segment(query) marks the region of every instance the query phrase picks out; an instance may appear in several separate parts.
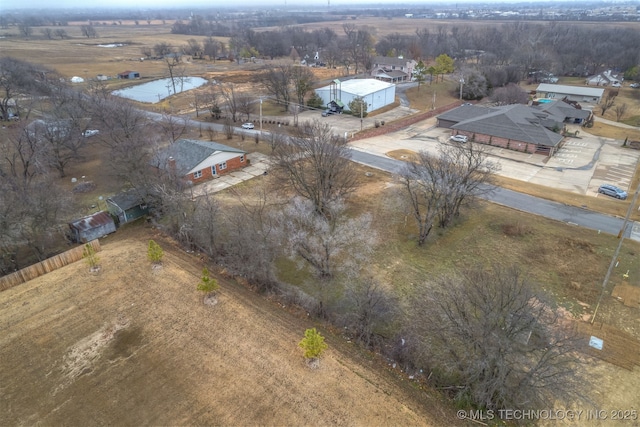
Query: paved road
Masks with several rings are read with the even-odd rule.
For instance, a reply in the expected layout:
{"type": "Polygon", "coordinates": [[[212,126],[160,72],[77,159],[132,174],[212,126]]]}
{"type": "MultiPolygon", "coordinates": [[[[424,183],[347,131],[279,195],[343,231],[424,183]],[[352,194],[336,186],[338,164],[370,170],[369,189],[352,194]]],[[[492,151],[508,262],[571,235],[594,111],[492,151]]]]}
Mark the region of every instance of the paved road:
{"type": "MultiPolygon", "coordinates": [[[[618,235],[624,223],[623,219],[602,214],[584,209],[546,200],[498,187],[492,187],[492,191],[482,196],[486,200],[525,212],[560,221],[571,225],[580,226],[614,235],[618,235]]],[[[355,162],[396,174],[400,171],[405,162],[353,149],[352,150],[352,158],[355,162]]],[[[628,222],[625,232],[625,237],[640,241],[640,235],[634,232],[632,236],[633,222],[628,222]]]]}
{"type": "MultiPolygon", "coordinates": [[[[569,206],[560,203],[549,201],[498,187],[493,187],[492,191],[482,196],[486,200],[525,212],[564,222],[569,224],[603,232],[614,235],[618,235],[624,223],[623,219],[602,214],[581,208],[569,206]]],[[[352,148],[352,161],[392,173],[398,174],[405,162],[387,157],[383,155],[367,152],[352,148]]],[[[631,221],[627,225],[624,236],[640,242],[640,225],[635,224],[631,221]]],[[[223,124],[202,123],[202,128],[212,128],[222,132],[223,124]]],[[[148,116],[154,120],[163,120],[163,115],[146,111],[148,116]]],[[[249,135],[260,131],[243,130],[237,129],[249,135]]]]}

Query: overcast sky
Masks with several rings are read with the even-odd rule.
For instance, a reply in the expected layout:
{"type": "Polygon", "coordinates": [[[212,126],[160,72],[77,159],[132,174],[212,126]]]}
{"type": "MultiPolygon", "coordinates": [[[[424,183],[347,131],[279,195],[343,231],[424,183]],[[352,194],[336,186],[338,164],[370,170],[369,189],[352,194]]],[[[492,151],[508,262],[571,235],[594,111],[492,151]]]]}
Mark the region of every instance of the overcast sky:
{"type": "MultiPolygon", "coordinates": [[[[224,7],[228,5],[235,7],[257,5],[286,6],[290,7],[301,6],[326,6],[328,0],[235,0],[231,3],[225,3],[219,0],[31,0],[24,1],[0,0],[0,11],[12,9],[56,8],[77,9],[100,8],[114,8],[112,7],[135,9],[168,8],[176,7],[187,8],[191,5],[195,7],[205,7],[209,8],[224,7]]],[[[405,6],[409,4],[424,6],[431,4],[450,4],[480,2],[484,3],[497,2],[504,2],[508,0],[466,0],[458,1],[452,0],[446,1],[438,0],[330,0],[331,5],[368,5],[405,6]]],[[[523,0],[512,0],[507,2],[517,3],[523,0]]],[[[533,0],[525,0],[530,3],[533,0]]]]}

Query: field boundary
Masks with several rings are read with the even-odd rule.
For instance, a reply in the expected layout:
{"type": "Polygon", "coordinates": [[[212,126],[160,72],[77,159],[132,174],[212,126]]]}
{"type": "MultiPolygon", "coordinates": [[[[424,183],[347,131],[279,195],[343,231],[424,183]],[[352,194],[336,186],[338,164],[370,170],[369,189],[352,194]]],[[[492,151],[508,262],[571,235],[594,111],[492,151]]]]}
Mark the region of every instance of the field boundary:
{"type": "MultiPolygon", "coordinates": [[[[5,276],[0,277],[0,292],[11,288],[20,284],[25,283],[38,277],[77,261],[83,258],[84,244],[54,256],[5,276]]],[[[101,251],[100,242],[96,239],[88,243],[97,252],[101,251]]]]}

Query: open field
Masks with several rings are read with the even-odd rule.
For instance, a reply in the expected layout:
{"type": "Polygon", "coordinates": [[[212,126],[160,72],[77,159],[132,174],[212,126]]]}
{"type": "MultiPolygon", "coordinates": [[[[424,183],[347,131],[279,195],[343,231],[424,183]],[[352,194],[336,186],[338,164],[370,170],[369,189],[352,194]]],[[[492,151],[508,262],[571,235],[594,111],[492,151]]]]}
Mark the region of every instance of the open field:
{"type": "MultiPolygon", "coordinates": [[[[226,425],[456,425],[455,413],[439,395],[407,380],[405,374],[389,369],[385,362],[345,341],[338,333],[314,324],[305,314],[257,295],[219,274],[222,287],[215,307],[202,305],[202,296],[195,289],[204,262],[185,252],[147,226],[140,224],[122,229],[103,241],[102,272],[92,276],[84,263],[77,263],[0,294],[0,391],[0,425],[64,424],[153,425],[221,424],[226,425]],[[297,345],[306,327],[319,326],[331,346],[318,370],[307,369],[297,345]],[[164,268],[153,271],[146,260],[146,242],[153,237],[166,248],[164,268]]],[[[352,212],[372,211],[382,241],[368,269],[401,295],[410,297],[414,284],[466,265],[500,263],[518,264],[571,315],[583,320],[593,313],[605,273],[618,239],[482,202],[464,211],[460,222],[447,231],[434,230],[433,237],[423,249],[415,247],[413,219],[398,213],[397,183],[386,173],[370,171],[352,202],[352,212]]],[[[145,79],[165,76],[166,66],[162,61],[139,61],[141,47],[165,41],[179,47],[190,37],[170,34],[170,24],[98,27],[99,39],[80,38],[77,25],[67,30],[75,39],[26,41],[18,38],[0,39],[1,53],[51,66],[67,77],[113,74],[129,69],[140,71],[145,79]],[[126,43],[123,48],[99,48],[102,43],[126,43]]],[[[625,241],[597,319],[640,339],[640,315],[637,308],[626,307],[609,295],[614,285],[625,283],[624,272],[632,286],[640,285],[639,243],[625,241]]],[[[640,370],[629,371],[604,362],[594,362],[588,371],[600,380],[592,400],[602,409],[638,409],[637,392],[640,370]]],[[[79,196],[89,212],[99,197],[119,190],[101,162],[107,151],[95,145],[86,151],[87,161],[69,168],[69,177],[84,176],[97,184],[95,191],[79,196]]],[[[241,85],[244,90],[252,90],[252,72],[262,64],[194,61],[185,64],[186,73],[241,85]]],[[[513,180],[500,179],[503,186],[623,217],[627,204],[553,190],[513,180]]],[[[447,82],[410,93],[413,106],[430,109],[433,89],[437,90],[437,107],[456,99],[447,82]]],[[[383,31],[415,31],[416,20],[353,20],[356,25],[377,25],[383,31]]],[[[224,144],[269,153],[269,146],[237,137],[227,142],[220,133],[215,139],[224,144]]],[[[184,95],[153,107],[191,114],[189,96],[184,95]]],[[[283,277],[298,285],[309,277],[284,262],[283,277]]],[[[593,130],[610,137],[616,128],[594,126],[593,130]]],[[[265,104],[264,115],[278,114],[278,108],[265,104]]],[[[193,128],[188,137],[208,139],[193,128]]],[[[396,152],[399,159],[412,152],[396,152]]],[[[636,92],[625,92],[631,101],[636,92]]],[[[63,184],[71,190],[69,178],[63,184]]],[[[335,76],[328,71],[323,79],[335,76]]]]}
{"type": "Polygon", "coordinates": [[[383,362],[355,349],[353,345],[323,329],[330,347],[317,370],[307,368],[297,344],[311,322],[223,277],[216,306],[204,305],[196,287],[203,264],[199,258],[187,254],[148,228],[139,225],[126,228],[102,241],[101,272],[94,276],[81,261],[1,293],[0,379],[3,397],[0,403],[0,425],[320,425],[455,425],[455,414],[431,396],[411,385],[401,373],[388,371],[383,362]],[[154,237],[166,250],[162,269],[153,270],[146,258],[146,240],[154,237]]]}

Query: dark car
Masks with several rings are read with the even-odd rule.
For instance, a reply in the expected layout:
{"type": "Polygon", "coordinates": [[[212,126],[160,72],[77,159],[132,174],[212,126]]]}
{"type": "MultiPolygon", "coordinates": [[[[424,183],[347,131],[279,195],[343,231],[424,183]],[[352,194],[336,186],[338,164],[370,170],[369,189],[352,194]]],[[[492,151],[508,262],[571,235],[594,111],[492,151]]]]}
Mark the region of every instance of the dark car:
{"type": "Polygon", "coordinates": [[[325,117],[334,114],[336,114],[336,112],[331,110],[332,109],[327,109],[322,112],[322,116],[325,117]]]}
{"type": "Polygon", "coordinates": [[[613,185],[609,184],[603,184],[598,188],[598,193],[603,194],[623,200],[627,199],[627,192],[613,185]]]}

